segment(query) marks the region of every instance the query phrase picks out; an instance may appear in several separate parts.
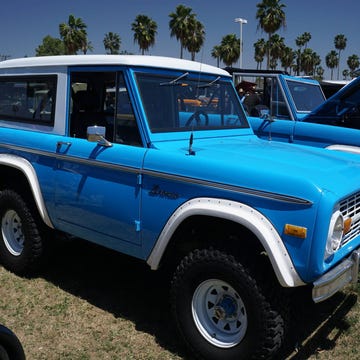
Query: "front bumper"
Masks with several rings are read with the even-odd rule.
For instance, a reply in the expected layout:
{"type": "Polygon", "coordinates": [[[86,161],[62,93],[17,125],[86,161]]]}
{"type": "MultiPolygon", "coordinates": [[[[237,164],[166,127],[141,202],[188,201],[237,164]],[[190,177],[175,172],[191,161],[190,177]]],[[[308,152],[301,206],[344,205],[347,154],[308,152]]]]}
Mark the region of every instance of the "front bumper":
{"type": "Polygon", "coordinates": [[[356,283],[358,280],[359,272],[360,252],[360,248],[351,253],[350,257],[344,260],[334,268],[315,281],[313,285],[314,285],[312,292],[312,298],[315,303],[323,301],[330,297],[345,286],[350,283],[356,283]]]}

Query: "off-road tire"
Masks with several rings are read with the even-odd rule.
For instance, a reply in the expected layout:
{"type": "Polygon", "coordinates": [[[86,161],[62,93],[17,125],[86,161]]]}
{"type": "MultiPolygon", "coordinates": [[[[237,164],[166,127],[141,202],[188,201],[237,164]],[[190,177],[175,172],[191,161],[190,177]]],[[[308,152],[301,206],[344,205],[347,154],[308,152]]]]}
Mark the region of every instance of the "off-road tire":
{"type": "Polygon", "coordinates": [[[31,210],[32,207],[16,192],[10,189],[7,189],[0,192],[0,261],[4,267],[13,272],[20,275],[25,275],[31,273],[37,266],[41,257],[43,245],[39,230],[36,222],[31,210]]]}
{"type": "Polygon", "coordinates": [[[267,359],[272,357],[282,345],[284,334],[284,321],[279,312],[272,308],[271,302],[266,298],[257,282],[250,272],[232,256],[221,251],[209,249],[211,250],[196,250],[184,258],[176,270],[172,281],[171,292],[171,300],[172,310],[179,330],[188,345],[196,357],[211,360],[220,359],[224,360],[235,359],[267,359]],[[220,313],[220,320],[216,317],[220,313]]]}

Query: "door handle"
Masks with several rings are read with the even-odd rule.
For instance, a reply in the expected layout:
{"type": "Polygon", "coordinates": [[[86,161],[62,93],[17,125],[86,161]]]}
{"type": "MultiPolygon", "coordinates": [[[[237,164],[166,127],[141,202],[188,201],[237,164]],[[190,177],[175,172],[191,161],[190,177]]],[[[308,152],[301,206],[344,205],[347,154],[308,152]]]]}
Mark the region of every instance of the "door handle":
{"type": "Polygon", "coordinates": [[[72,144],[71,142],[62,141],[58,141],[56,147],[56,151],[59,152],[60,152],[61,149],[64,145],[65,149],[62,151],[65,152],[69,149],[72,144]]]}

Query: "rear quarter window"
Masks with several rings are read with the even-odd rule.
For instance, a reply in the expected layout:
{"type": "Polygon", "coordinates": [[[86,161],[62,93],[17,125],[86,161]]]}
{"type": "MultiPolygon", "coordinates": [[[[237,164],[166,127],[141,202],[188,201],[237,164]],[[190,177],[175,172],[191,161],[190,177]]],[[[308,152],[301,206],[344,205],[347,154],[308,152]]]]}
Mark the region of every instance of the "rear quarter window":
{"type": "Polygon", "coordinates": [[[11,120],[29,123],[49,125],[54,125],[56,90],[57,78],[56,74],[50,76],[4,77],[0,77],[0,120],[11,120]]]}

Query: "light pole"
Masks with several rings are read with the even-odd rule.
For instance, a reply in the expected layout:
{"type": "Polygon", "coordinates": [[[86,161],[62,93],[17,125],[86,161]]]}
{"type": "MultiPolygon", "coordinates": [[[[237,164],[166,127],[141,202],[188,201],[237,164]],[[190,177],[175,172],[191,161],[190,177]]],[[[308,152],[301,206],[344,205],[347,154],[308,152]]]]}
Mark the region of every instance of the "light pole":
{"type": "Polygon", "coordinates": [[[242,32],[242,26],[243,24],[247,24],[247,20],[242,18],[235,18],[235,22],[240,23],[240,58],[240,68],[242,68],[242,61],[243,49],[242,32]]]}

